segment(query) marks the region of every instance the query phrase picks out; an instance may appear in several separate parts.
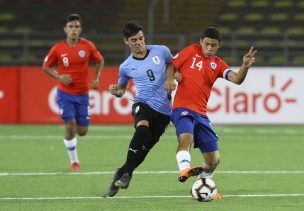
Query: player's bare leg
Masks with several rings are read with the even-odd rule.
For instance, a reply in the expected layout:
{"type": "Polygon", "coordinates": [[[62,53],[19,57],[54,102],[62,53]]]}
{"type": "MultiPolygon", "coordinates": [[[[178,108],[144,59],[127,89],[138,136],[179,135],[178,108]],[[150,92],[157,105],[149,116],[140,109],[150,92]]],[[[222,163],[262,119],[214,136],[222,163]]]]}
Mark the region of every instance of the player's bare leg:
{"type": "Polygon", "coordinates": [[[88,127],[84,126],[81,126],[77,125],[76,128],[76,133],[80,136],[85,136],[86,135],[88,131],[88,127]]]}

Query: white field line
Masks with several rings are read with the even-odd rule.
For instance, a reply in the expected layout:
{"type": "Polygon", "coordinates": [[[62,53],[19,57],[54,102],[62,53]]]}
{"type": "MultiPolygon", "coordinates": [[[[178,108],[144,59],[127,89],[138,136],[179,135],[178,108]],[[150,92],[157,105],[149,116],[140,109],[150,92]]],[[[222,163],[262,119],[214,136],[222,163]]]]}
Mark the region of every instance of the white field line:
{"type": "MultiPolygon", "coordinates": [[[[67,175],[111,175],[115,173],[112,171],[105,171],[103,172],[14,172],[0,172],[0,176],[48,176],[67,175]]],[[[216,171],[215,174],[304,174],[304,170],[302,171],[289,171],[285,170],[277,171],[240,171],[234,170],[236,171],[216,171]]],[[[180,172],[176,171],[135,171],[134,174],[177,174],[180,172]]]]}
{"type": "MultiPolygon", "coordinates": [[[[80,196],[72,197],[74,196],[68,197],[18,197],[8,197],[0,198],[0,200],[84,200],[91,199],[95,200],[98,199],[98,200],[102,199],[106,200],[125,199],[149,199],[170,198],[188,198],[192,197],[188,195],[186,196],[163,195],[160,195],[156,196],[150,195],[152,196],[146,195],[148,196],[125,196],[109,198],[105,197],[97,196],[80,196]]],[[[235,198],[244,197],[250,198],[251,197],[303,197],[304,193],[297,193],[293,194],[255,194],[235,195],[225,195],[221,196],[224,198],[228,198],[235,197],[235,198]]]]}
{"type": "MultiPolygon", "coordinates": [[[[101,139],[130,139],[133,134],[131,131],[129,135],[103,135],[104,132],[108,133],[110,131],[130,131],[130,127],[122,127],[118,130],[117,127],[106,126],[96,127],[91,127],[91,131],[99,131],[103,132],[99,135],[88,135],[82,139],[102,140],[101,139]]],[[[251,131],[258,135],[268,136],[272,136],[276,135],[276,138],[286,138],[287,135],[290,138],[291,135],[296,136],[302,136],[303,132],[296,129],[281,129],[271,128],[261,129],[262,128],[251,131]]],[[[62,135],[58,134],[58,135],[21,135],[12,135],[0,135],[0,140],[51,140],[62,139],[62,135]]],[[[248,135],[248,130],[240,128],[219,127],[218,133],[229,134],[238,134],[238,135],[242,134],[244,136],[241,138],[248,137],[246,138],[255,137],[252,135],[248,135]]],[[[170,138],[176,139],[174,131],[169,128],[167,133],[163,134],[163,138],[170,138]],[[174,134],[168,134],[172,132],[174,134]]]]}
{"type": "MultiPolygon", "coordinates": [[[[8,200],[38,200],[36,201],[43,200],[95,200],[102,199],[106,200],[106,199],[110,200],[121,199],[146,199],[169,198],[189,198],[192,196],[178,196],[169,195],[165,196],[124,196],[111,198],[107,198],[95,196],[71,197],[8,197],[0,198],[1,201],[8,200]]],[[[0,173],[0,176],[43,176],[66,175],[93,175],[108,174],[112,174],[115,172],[104,172],[69,172],[71,173],[58,172],[42,173],[44,172],[32,173],[0,173]]],[[[304,174],[304,171],[218,171],[215,173],[226,174],[304,174]]],[[[299,197],[304,196],[304,193],[296,193],[292,194],[256,194],[234,195],[223,195],[223,198],[233,197],[237,198],[242,197],[248,197],[246,198],[253,197],[299,197]]],[[[133,173],[137,174],[175,174],[179,171],[139,171],[133,173]]]]}

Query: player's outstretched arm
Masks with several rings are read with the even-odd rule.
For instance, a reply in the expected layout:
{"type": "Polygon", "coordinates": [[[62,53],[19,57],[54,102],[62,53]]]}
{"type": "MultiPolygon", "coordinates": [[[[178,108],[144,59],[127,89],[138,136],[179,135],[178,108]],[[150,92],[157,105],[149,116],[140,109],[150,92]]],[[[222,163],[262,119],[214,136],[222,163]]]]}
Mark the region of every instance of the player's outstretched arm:
{"type": "Polygon", "coordinates": [[[228,77],[229,81],[230,81],[236,84],[242,84],[242,83],[245,79],[249,68],[252,66],[255,61],[255,57],[254,57],[257,52],[258,51],[253,48],[255,47],[251,47],[248,53],[244,55],[243,60],[242,66],[241,66],[239,71],[237,73],[233,71],[230,72],[228,77]]]}
{"type": "Polygon", "coordinates": [[[110,84],[108,90],[111,94],[117,97],[119,97],[123,96],[126,90],[126,87],[122,87],[117,84],[110,84]]]}

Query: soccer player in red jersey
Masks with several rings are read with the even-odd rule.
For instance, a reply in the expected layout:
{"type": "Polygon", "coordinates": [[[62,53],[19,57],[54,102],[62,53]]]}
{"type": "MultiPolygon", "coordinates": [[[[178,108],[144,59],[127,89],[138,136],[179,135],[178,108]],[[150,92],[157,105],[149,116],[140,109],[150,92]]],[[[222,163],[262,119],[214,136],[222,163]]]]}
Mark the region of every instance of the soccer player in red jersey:
{"type": "Polygon", "coordinates": [[[173,59],[167,69],[167,80],[164,85],[165,89],[170,93],[176,88],[174,81],[174,74],[181,74],[182,78],[178,85],[173,104],[173,109],[171,119],[176,128],[176,132],[179,142],[176,157],[180,173],[178,180],[182,183],[192,176],[207,177],[211,178],[215,169],[219,163],[218,138],[206,114],[206,108],[212,87],[217,78],[222,78],[237,84],[241,84],[245,79],[248,69],[252,66],[255,61],[255,57],[256,51],[252,46],[248,53],[244,55],[241,67],[238,72],[234,72],[222,59],[215,55],[221,44],[221,38],[219,30],[214,27],[208,27],[204,32],[200,40],[200,44],[189,45],[178,53],[173,59]],[[195,147],[199,148],[203,156],[204,161],[201,167],[191,167],[191,158],[189,150],[193,142],[195,147]]]}
{"type": "Polygon", "coordinates": [[[79,170],[79,161],[77,153],[77,141],[76,134],[83,136],[87,134],[90,119],[89,110],[89,98],[88,94],[90,87],[88,80],[88,73],[90,60],[96,64],[96,75],[91,84],[92,89],[97,89],[99,86],[99,81],[104,64],[104,59],[93,43],[85,39],[79,37],[82,31],[81,18],[78,14],[72,14],[67,17],[63,28],[67,38],[54,45],[50,50],[44,61],[42,68],[48,75],[58,80],[57,91],[57,100],[61,117],[64,122],[65,126],[64,142],[71,162],[70,170],[79,170]]]}

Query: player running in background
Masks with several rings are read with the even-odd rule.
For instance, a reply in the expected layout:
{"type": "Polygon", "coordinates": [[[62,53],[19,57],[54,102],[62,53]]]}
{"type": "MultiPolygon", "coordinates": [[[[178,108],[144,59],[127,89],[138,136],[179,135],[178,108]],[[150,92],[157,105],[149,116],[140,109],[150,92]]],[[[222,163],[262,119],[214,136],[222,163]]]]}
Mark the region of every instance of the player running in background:
{"type": "Polygon", "coordinates": [[[66,34],[66,39],[55,44],[50,50],[43,63],[43,70],[49,75],[57,79],[58,80],[57,91],[57,100],[61,117],[64,122],[65,126],[64,142],[71,163],[70,170],[79,170],[79,161],[77,153],[77,141],[76,134],[83,136],[87,134],[90,119],[89,110],[89,98],[88,93],[90,86],[88,80],[89,63],[91,59],[96,65],[96,75],[91,84],[92,89],[97,89],[99,86],[99,80],[104,64],[104,59],[93,43],[85,39],[79,37],[82,31],[81,18],[78,14],[72,14],[67,17],[63,30],[66,34]]]}
{"type": "Polygon", "coordinates": [[[165,89],[170,93],[176,88],[174,81],[174,72],[177,71],[182,75],[182,79],[178,85],[173,104],[173,109],[171,119],[176,128],[176,132],[179,142],[176,157],[180,173],[178,180],[183,183],[191,176],[207,177],[211,178],[215,169],[219,163],[218,138],[206,114],[206,108],[212,87],[217,78],[222,78],[237,84],[241,84],[244,80],[248,70],[255,61],[255,57],[256,51],[252,46],[249,51],[243,58],[242,65],[238,72],[233,72],[230,68],[222,59],[215,55],[221,44],[221,38],[220,33],[216,27],[209,27],[204,32],[200,40],[200,44],[189,45],[178,53],[171,62],[167,69],[167,80],[164,85],[165,89]],[[203,162],[202,167],[191,167],[191,157],[189,151],[193,142],[195,147],[199,148],[203,156],[203,162]]]}
{"type": "Polygon", "coordinates": [[[123,30],[124,42],[129,48],[132,54],[119,66],[119,77],[118,84],[111,84],[109,87],[109,92],[117,97],[121,97],[125,93],[129,80],[132,79],[136,89],[136,94],[134,99],[134,103],[132,107],[132,113],[134,120],[135,131],[133,137],[130,142],[125,163],[115,172],[113,180],[110,185],[107,196],[112,197],[116,195],[120,188],[128,188],[131,179],[133,171],[143,162],[148,153],[157,142],[166,129],[170,121],[171,107],[171,99],[168,94],[163,85],[166,80],[166,67],[172,58],[170,51],[166,46],[156,45],[146,45],[143,31],[141,26],[136,23],[131,22],[126,24],[123,30]]]}

